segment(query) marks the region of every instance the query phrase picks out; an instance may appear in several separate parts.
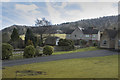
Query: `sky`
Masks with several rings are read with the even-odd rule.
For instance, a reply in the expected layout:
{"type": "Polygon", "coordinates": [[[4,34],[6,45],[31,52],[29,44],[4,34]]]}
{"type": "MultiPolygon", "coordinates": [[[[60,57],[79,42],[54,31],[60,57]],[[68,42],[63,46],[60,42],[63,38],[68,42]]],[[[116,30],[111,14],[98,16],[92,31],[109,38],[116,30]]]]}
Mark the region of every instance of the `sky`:
{"type": "Polygon", "coordinates": [[[87,19],[96,18],[100,17],[107,16],[117,15],[118,13],[118,4],[117,0],[115,0],[113,3],[112,1],[106,2],[99,2],[99,0],[97,0],[97,2],[93,0],[90,2],[82,2],[82,0],[81,1],[81,2],[74,1],[74,3],[72,0],[68,2],[69,1],[64,1],[58,2],[54,1],[50,2],[46,1],[46,2],[44,1],[38,2],[34,0],[35,1],[31,1],[23,0],[26,2],[14,2],[14,0],[10,1],[11,0],[5,0],[1,3],[0,4],[1,8],[0,9],[0,20],[1,18],[0,23],[2,27],[0,29],[2,29],[10,26],[15,24],[18,25],[22,25],[33,26],[35,25],[35,21],[37,18],[40,19],[44,17],[53,24],[58,24],[66,22],[70,22],[77,21],[83,19],[87,19]]]}

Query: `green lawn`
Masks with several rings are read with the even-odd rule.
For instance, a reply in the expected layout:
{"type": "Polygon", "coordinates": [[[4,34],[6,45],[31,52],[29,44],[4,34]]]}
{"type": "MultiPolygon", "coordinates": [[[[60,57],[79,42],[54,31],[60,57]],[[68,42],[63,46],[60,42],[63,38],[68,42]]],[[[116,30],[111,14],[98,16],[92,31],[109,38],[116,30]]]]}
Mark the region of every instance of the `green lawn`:
{"type": "Polygon", "coordinates": [[[98,57],[90,58],[86,58],[72,59],[60,60],[56,61],[44,62],[29,64],[16,66],[10,67],[5,67],[5,69],[3,69],[3,75],[2,73],[3,78],[15,78],[16,72],[17,70],[18,74],[17,72],[17,78],[117,78],[118,76],[118,55],[114,55],[112,56],[98,57]]]}
{"type": "Polygon", "coordinates": [[[54,52],[53,55],[63,54],[70,53],[81,52],[88,51],[99,50],[99,48],[93,47],[86,47],[88,48],[83,48],[71,51],[66,51],[54,52]]]}

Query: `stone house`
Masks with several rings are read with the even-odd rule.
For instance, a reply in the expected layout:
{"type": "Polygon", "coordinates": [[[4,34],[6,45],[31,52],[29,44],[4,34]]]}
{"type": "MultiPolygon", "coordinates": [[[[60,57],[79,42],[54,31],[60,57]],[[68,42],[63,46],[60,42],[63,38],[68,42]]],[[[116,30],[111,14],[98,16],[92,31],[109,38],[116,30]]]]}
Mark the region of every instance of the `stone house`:
{"type": "Polygon", "coordinates": [[[107,29],[105,29],[101,35],[100,38],[100,47],[103,48],[114,49],[115,47],[115,37],[117,33],[117,30],[107,29]]]}
{"type": "Polygon", "coordinates": [[[120,50],[120,31],[119,29],[115,38],[115,48],[116,50],[120,50]]]}
{"type": "Polygon", "coordinates": [[[81,41],[79,40],[84,40],[88,42],[91,41],[97,41],[95,42],[100,41],[100,30],[99,32],[96,28],[95,30],[93,27],[84,28],[86,29],[79,27],[78,27],[72,32],[70,33],[72,34],[67,34],[66,39],[71,39],[77,42],[78,43],[81,41]]]}
{"type": "Polygon", "coordinates": [[[98,30],[91,27],[85,29],[80,27],[77,27],[74,31],[69,34],[67,34],[66,38],[69,39],[75,40],[82,39],[87,41],[92,40],[100,40],[100,35],[98,30]]]}

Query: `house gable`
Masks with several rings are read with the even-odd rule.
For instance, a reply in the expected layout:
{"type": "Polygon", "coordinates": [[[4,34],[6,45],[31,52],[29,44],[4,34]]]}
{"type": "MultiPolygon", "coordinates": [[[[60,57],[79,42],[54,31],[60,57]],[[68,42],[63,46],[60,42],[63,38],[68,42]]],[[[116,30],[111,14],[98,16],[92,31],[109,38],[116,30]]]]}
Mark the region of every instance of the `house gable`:
{"type": "Polygon", "coordinates": [[[82,28],[78,27],[71,33],[70,38],[74,40],[77,39],[82,39],[84,34],[83,33],[82,28]]]}

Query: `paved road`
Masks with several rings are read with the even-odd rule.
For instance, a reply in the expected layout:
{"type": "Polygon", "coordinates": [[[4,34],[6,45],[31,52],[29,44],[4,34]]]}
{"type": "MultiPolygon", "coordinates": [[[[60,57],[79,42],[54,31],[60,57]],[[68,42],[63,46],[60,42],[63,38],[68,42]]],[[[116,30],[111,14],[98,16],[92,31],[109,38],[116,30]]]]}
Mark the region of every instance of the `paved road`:
{"type": "Polygon", "coordinates": [[[67,59],[81,58],[92,57],[98,57],[102,56],[115,55],[119,53],[117,52],[116,52],[105,50],[97,50],[95,51],[80,52],[72,53],[67,54],[55,55],[40,57],[33,58],[18,60],[4,61],[2,63],[3,67],[7,66],[11,66],[18,65],[27,64],[41,62],[53,61],[67,59]]]}

